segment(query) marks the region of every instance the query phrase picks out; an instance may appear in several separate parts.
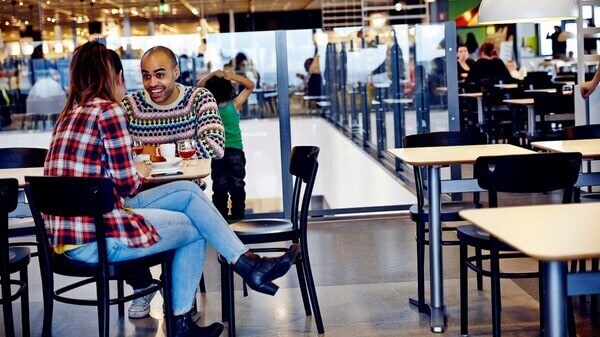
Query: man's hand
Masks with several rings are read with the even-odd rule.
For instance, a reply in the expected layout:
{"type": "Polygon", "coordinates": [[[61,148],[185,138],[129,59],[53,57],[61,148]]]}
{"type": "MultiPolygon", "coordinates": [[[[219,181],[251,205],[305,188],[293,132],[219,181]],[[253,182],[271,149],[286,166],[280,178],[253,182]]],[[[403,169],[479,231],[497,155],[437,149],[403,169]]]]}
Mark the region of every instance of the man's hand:
{"type": "Polygon", "coordinates": [[[596,88],[597,86],[597,84],[592,81],[588,81],[581,84],[580,89],[581,95],[584,99],[590,96],[596,88]]]}

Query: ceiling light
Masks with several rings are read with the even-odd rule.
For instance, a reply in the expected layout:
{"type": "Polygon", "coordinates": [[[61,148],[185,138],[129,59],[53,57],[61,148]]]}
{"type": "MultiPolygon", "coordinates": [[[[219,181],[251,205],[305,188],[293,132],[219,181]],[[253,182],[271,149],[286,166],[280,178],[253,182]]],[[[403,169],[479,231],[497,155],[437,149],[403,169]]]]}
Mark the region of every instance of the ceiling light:
{"type": "Polygon", "coordinates": [[[545,0],[529,0],[525,1],[521,0],[482,0],[479,8],[478,19],[478,23],[483,24],[496,24],[526,22],[535,22],[551,20],[572,19],[578,17],[578,6],[575,0],[554,0],[551,5],[545,0]]]}

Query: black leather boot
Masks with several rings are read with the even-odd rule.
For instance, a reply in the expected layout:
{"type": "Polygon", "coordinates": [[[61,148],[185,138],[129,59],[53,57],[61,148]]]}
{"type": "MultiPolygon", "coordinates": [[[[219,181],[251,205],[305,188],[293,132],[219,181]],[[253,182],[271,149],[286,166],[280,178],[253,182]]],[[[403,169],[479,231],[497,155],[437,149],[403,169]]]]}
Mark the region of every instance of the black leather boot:
{"type": "Polygon", "coordinates": [[[274,258],[266,257],[262,257],[249,251],[239,257],[238,261],[233,266],[233,270],[237,272],[242,277],[249,287],[259,292],[271,295],[275,294],[278,288],[272,281],[286,274],[295,261],[300,251],[300,246],[297,244],[293,244],[286,253],[281,256],[274,258]]]}
{"type": "Polygon", "coordinates": [[[220,323],[216,322],[208,326],[204,327],[197,326],[193,320],[190,312],[183,315],[174,316],[174,323],[175,337],[216,337],[220,336],[225,327],[220,323]]]}

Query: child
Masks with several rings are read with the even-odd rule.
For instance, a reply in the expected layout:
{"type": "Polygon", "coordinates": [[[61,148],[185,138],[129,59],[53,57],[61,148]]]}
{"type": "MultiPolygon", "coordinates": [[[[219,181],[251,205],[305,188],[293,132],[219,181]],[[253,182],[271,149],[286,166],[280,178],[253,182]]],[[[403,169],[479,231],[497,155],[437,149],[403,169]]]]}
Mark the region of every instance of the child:
{"type": "Polygon", "coordinates": [[[213,93],[218,105],[225,131],[225,153],[222,159],[212,159],[211,173],[213,194],[213,203],[226,220],[233,221],[243,219],[244,215],[246,194],[245,189],[245,166],[246,160],[243,150],[240,123],[240,116],[238,112],[251,94],[255,83],[245,77],[229,71],[216,70],[198,82],[198,86],[204,87],[213,93]],[[243,86],[243,90],[236,96],[233,81],[243,86]],[[231,215],[228,210],[228,201],[231,197],[231,215]]]}

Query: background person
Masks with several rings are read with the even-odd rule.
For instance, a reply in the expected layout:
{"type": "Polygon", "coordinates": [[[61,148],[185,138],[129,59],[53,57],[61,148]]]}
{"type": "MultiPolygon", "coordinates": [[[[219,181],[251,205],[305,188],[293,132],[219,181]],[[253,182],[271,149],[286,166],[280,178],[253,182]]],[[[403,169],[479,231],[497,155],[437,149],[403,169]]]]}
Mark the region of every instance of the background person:
{"type": "Polygon", "coordinates": [[[198,86],[207,88],[214,96],[218,105],[225,132],[225,153],[223,159],[213,159],[211,165],[211,172],[213,195],[212,199],[215,206],[226,219],[232,221],[244,219],[246,194],[244,181],[246,173],[245,169],[246,161],[245,155],[243,150],[242,137],[240,126],[240,110],[254,89],[254,83],[246,77],[227,71],[217,70],[208,75],[199,82],[198,86]],[[232,80],[243,87],[242,91],[236,96],[232,80]],[[229,213],[228,204],[231,200],[231,213],[229,213]]]}
{"type": "Polygon", "coordinates": [[[593,78],[589,81],[584,82],[580,86],[580,92],[582,96],[584,99],[590,96],[595,90],[600,82],[600,64],[598,64],[593,78]]]}
{"type": "Polygon", "coordinates": [[[500,81],[510,81],[512,77],[503,61],[498,56],[493,44],[489,42],[485,42],[479,48],[479,58],[473,65],[467,79],[468,82],[472,82],[478,84],[482,84],[482,82],[497,83],[500,81]]]}
{"type": "Polygon", "coordinates": [[[553,59],[561,59],[565,57],[566,53],[567,43],[565,38],[561,36],[562,30],[560,26],[554,26],[554,30],[553,34],[547,33],[546,39],[551,39],[552,43],[552,55],[553,59]]]}

